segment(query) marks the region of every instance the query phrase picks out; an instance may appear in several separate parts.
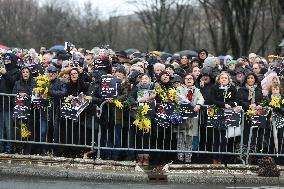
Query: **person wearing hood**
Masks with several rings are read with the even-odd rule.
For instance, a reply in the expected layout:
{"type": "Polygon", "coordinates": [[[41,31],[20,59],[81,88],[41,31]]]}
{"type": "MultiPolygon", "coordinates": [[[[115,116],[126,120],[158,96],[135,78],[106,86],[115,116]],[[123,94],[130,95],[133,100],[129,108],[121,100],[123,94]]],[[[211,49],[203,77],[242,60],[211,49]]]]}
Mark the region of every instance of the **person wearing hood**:
{"type": "MultiPolygon", "coordinates": [[[[161,88],[168,96],[168,91],[171,87],[172,89],[172,83],[170,81],[170,76],[168,72],[164,71],[162,71],[158,77],[158,80],[155,82],[154,87],[155,89],[159,87],[161,87],[161,88]]],[[[161,99],[160,95],[156,95],[156,99],[158,103],[161,103],[162,101],[162,97],[161,99]]]]}
{"type": "Polygon", "coordinates": [[[237,67],[235,70],[235,77],[231,77],[233,78],[233,84],[236,88],[237,90],[241,87],[242,87],[244,81],[245,75],[245,69],[242,67],[237,67]]]}
{"type": "MultiPolygon", "coordinates": [[[[17,56],[11,53],[7,53],[5,54],[4,55],[4,67],[0,68],[0,93],[2,93],[11,94],[13,90],[15,82],[20,79],[20,72],[16,66],[17,64],[17,56]]],[[[12,100],[7,96],[0,96],[0,106],[2,107],[0,111],[0,139],[4,139],[4,130],[5,132],[7,137],[5,138],[8,140],[13,140],[13,124],[11,118],[10,111],[12,108],[12,100]]],[[[10,142],[6,143],[6,147],[3,142],[0,142],[0,152],[4,152],[11,153],[12,151],[12,145],[10,142]]]]}
{"type": "MultiPolygon", "coordinates": [[[[196,87],[199,88],[202,95],[204,99],[204,105],[208,105],[212,105],[212,92],[215,82],[215,80],[212,74],[212,68],[210,67],[205,67],[201,69],[201,72],[197,82],[196,83],[196,87]]],[[[208,132],[207,123],[207,108],[203,105],[201,108],[201,120],[199,146],[199,150],[207,150],[211,148],[212,148],[213,135],[212,132],[208,132]]],[[[199,154],[197,158],[199,162],[205,162],[205,161],[210,159],[211,157],[207,155],[203,155],[199,154]]]]}
{"type": "MultiPolygon", "coordinates": [[[[32,73],[29,67],[22,67],[21,71],[21,75],[20,80],[16,81],[12,92],[13,94],[17,94],[23,97],[28,97],[28,101],[30,107],[31,104],[31,100],[32,90],[33,88],[36,84],[32,77],[32,73]]],[[[18,131],[15,139],[18,140],[22,139],[21,138],[21,128],[20,124],[25,123],[26,123],[28,131],[34,132],[30,130],[33,128],[30,125],[30,119],[24,120],[26,119],[23,119],[15,118],[17,123],[18,131]]],[[[25,154],[30,154],[31,146],[30,144],[25,144],[23,147],[24,151],[22,152],[25,154]]],[[[30,138],[29,136],[29,140],[32,141],[33,139],[33,133],[30,138]]]]}
{"type": "Polygon", "coordinates": [[[198,87],[200,90],[205,101],[204,105],[212,105],[212,98],[211,100],[212,93],[211,93],[215,82],[213,77],[212,76],[212,68],[208,67],[206,67],[202,69],[198,80],[200,82],[197,82],[196,87],[198,87]]]}
{"type": "Polygon", "coordinates": [[[180,85],[181,87],[181,85],[183,81],[181,80],[183,80],[181,76],[177,74],[174,74],[172,80],[171,81],[173,85],[173,86],[176,90],[180,85]]]}
{"type": "Polygon", "coordinates": [[[198,58],[202,64],[203,62],[204,64],[204,60],[208,57],[208,51],[205,49],[200,49],[198,53],[198,58]]]}

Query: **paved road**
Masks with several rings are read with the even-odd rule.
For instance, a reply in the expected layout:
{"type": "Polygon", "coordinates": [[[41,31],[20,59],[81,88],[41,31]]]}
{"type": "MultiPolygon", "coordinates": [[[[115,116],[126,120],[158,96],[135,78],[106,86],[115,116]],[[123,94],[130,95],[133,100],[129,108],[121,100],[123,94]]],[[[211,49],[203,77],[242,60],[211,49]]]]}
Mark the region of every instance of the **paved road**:
{"type": "Polygon", "coordinates": [[[77,181],[63,180],[56,180],[37,178],[27,177],[29,178],[21,177],[0,177],[0,189],[55,189],[53,188],[60,189],[111,189],[109,188],[118,189],[175,189],[209,189],[207,188],[214,189],[233,189],[237,188],[244,189],[284,189],[284,187],[276,186],[254,186],[250,187],[240,186],[228,186],[230,185],[225,186],[215,185],[217,186],[209,185],[211,186],[205,185],[194,186],[192,185],[181,185],[159,184],[145,184],[111,183],[100,183],[88,181],[81,181],[75,180],[77,181]]]}

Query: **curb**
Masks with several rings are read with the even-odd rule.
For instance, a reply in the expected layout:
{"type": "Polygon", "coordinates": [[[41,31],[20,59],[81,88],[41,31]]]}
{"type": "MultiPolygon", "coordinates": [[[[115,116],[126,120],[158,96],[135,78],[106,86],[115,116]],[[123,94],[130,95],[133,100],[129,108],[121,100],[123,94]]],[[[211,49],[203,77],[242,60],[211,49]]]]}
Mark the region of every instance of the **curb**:
{"type": "MultiPolygon", "coordinates": [[[[36,177],[57,179],[88,180],[102,182],[121,182],[140,183],[159,182],[175,184],[242,184],[252,184],[275,185],[284,185],[284,177],[259,177],[256,172],[258,166],[238,165],[228,165],[226,168],[224,165],[192,164],[181,165],[171,164],[167,164],[159,169],[145,169],[145,167],[140,167],[134,162],[120,161],[120,162],[109,160],[77,159],[45,156],[45,157],[28,155],[16,155],[0,154],[0,176],[7,176],[36,177]]],[[[284,167],[279,167],[284,176],[284,167]]]]}

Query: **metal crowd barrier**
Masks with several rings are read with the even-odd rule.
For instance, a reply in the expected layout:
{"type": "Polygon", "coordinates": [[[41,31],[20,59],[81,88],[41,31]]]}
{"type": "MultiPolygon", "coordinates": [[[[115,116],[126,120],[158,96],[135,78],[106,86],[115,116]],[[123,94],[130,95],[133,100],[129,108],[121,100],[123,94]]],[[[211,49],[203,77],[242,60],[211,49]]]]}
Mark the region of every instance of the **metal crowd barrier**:
{"type": "MultiPolygon", "coordinates": [[[[181,153],[187,153],[237,156],[244,163],[248,163],[249,156],[261,156],[265,155],[274,156],[283,156],[283,139],[284,132],[279,130],[278,135],[282,136],[280,140],[277,154],[272,139],[272,128],[262,129],[255,127],[250,128],[249,138],[247,146],[243,145],[243,131],[245,126],[245,120],[243,110],[241,113],[240,133],[229,138],[225,137],[227,130],[222,130],[206,125],[206,112],[203,107],[196,118],[198,122],[198,134],[191,138],[191,148],[185,150],[178,147],[177,140],[180,137],[179,126],[172,126],[165,128],[156,125],[152,119],[151,131],[147,134],[133,125],[135,110],[129,110],[125,109],[121,110],[116,109],[112,103],[105,101],[94,112],[87,109],[82,112],[76,121],[60,117],[61,101],[58,107],[51,103],[51,106],[46,109],[32,109],[29,119],[13,118],[13,107],[15,95],[5,94],[0,94],[0,102],[2,102],[0,112],[1,116],[0,133],[0,142],[4,142],[6,146],[19,143],[26,144],[40,144],[40,149],[57,147],[61,148],[70,147],[80,147],[87,150],[96,151],[96,158],[105,158],[119,156],[123,153],[135,158],[136,153],[154,153],[171,152],[172,154],[181,153]],[[23,138],[21,130],[25,123],[31,134],[30,138],[23,138]],[[256,146],[251,144],[256,144],[254,141],[258,142],[256,146]],[[260,146],[264,147],[256,149],[260,146]]],[[[231,127],[235,131],[238,127],[231,127]]]]}
{"type": "Polygon", "coordinates": [[[30,114],[26,119],[13,116],[13,110],[16,94],[0,94],[0,101],[1,105],[0,114],[1,118],[0,123],[0,141],[5,148],[9,148],[13,143],[16,147],[18,143],[34,145],[36,144],[40,145],[34,148],[43,149],[49,150],[57,147],[79,147],[94,150],[96,147],[94,141],[95,135],[93,127],[94,127],[94,116],[88,116],[86,111],[81,113],[77,120],[71,120],[60,116],[61,100],[55,105],[51,101],[50,106],[36,109],[31,109],[30,114]],[[26,127],[26,132],[30,132],[29,137],[23,137],[23,127],[26,127]]]}
{"type": "Polygon", "coordinates": [[[268,125],[265,127],[258,127],[256,126],[250,127],[249,134],[249,138],[246,153],[246,163],[249,165],[250,161],[249,157],[254,156],[266,156],[283,157],[284,155],[284,128],[276,128],[275,123],[275,119],[277,118],[277,114],[276,116],[272,110],[270,121],[268,117],[268,125]]]}
{"type": "MultiPolygon", "coordinates": [[[[119,126],[117,123],[117,113],[112,104],[105,102],[98,108],[99,111],[97,117],[101,120],[99,123],[99,131],[98,131],[100,139],[98,144],[98,157],[101,158],[101,150],[106,151],[106,150],[113,151],[136,151],[137,153],[152,152],[163,152],[184,153],[210,154],[223,155],[232,155],[239,156],[239,159],[243,162],[242,135],[242,131],[240,136],[234,136],[230,138],[226,138],[224,142],[220,142],[217,150],[213,150],[214,142],[214,138],[216,133],[225,132],[212,127],[204,125],[201,118],[204,117],[202,110],[198,115],[198,135],[194,137],[192,143],[194,147],[190,150],[178,150],[176,141],[179,136],[179,126],[172,126],[165,128],[156,125],[152,119],[152,127],[149,133],[145,133],[133,125],[134,118],[132,114],[136,111],[134,110],[126,110],[122,111],[122,121],[119,126]],[[225,148],[221,148],[220,144],[225,144],[225,148]]],[[[241,122],[239,127],[243,130],[244,122],[244,115],[241,110],[241,122]]],[[[237,127],[233,127],[234,131],[237,127]]]]}

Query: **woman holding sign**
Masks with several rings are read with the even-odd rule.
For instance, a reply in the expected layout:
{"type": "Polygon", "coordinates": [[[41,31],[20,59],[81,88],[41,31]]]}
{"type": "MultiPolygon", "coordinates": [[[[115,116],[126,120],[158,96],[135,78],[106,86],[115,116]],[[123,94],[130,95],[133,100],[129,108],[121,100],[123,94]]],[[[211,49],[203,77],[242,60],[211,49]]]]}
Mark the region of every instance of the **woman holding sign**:
{"type": "MultiPolygon", "coordinates": [[[[141,81],[135,86],[133,88],[130,93],[130,99],[132,103],[135,103],[135,110],[133,110],[133,113],[136,113],[136,118],[137,116],[137,110],[145,105],[148,105],[150,109],[151,110],[147,111],[147,115],[152,121],[155,114],[155,105],[156,105],[155,101],[155,97],[154,86],[149,76],[145,74],[144,74],[142,75],[141,76],[141,81]]],[[[142,129],[141,131],[137,129],[137,136],[138,134],[136,141],[138,148],[144,149],[148,149],[150,148],[149,139],[150,135],[150,131],[146,131],[142,129]]],[[[140,152],[139,154],[138,152],[138,164],[141,165],[148,166],[149,164],[149,154],[144,152],[140,152]]]]}
{"type": "MultiPolygon", "coordinates": [[[[67,93],[67,99],[69,100],[76,99],[81,93],[86,94],[88,90],[89,84],[83,81],[83,78],[80,77],[80,73],[78,69],[76,68],[72,68],[69,73],[70,79],[70,83],[69,81],[66,85],[67,93]]],[[[83,126],[79,125],[77,124],[79,123],[69,120],[65,126],[67,129],[66,134],[67,138],[65,142],[68,144],[82,144],[85,136],[85,132],[83,126]]],[[[77,151],[75,150],[68,150],[68,154],[69,152],[71,156],[77,155],[77,151]]],[[[91,100],[91,97],[87,97],[83,95],[80,95],[87,100],[91,100]]],[[[66,129],[64,128],[60,131],[65,131],[66,129]]]]}
{"type": "MultiPolygon", "coordinates": [[[[236,88],[232,85],[232,81],[230,75],[226,72],[221,72],[221,74],[217,76],[216,83],[212,90],[212,101],[214,105],[218,108],[225,109],[234,109],[237,105],[237,92],[236,88]]],[[[224,128],[223,122],[220,122],[219,125],[214,125],[214,138],[213,151],[216,152],[225,152],[226,150],[227,142],[228,142],[226,137],[226,129],[222,129],[224,128]]],[[[214,155],[213,158],[213,163],[216,164],[221,164],[222,159],[222,155],[214,155]]]]}
{"type": "MultiPolygon", "coordinates": [[[[188,119],[176,128],[175,129],[177,141],[177,150],[182,150],[189,151],[197,149],[198,143],[198,118],[188,118],[188,119]],[[195,141],[196,145],[193,145],[195,141]]],[[[191,74],[187,74],[184,79],[184,85],[181,86],[177,88],[176,96],[178,102],[181,103],[188,103],[192,106],[193,110],[193,111],[198,113],[201,107],[204,103],[204,99],[199,89],[195,87],[195,80],[193,75],[191,74]]],[[[177,156],[178,160],[183,163],[190,163],[191,161],[191,153],[178,153],[177,156]]]]}

